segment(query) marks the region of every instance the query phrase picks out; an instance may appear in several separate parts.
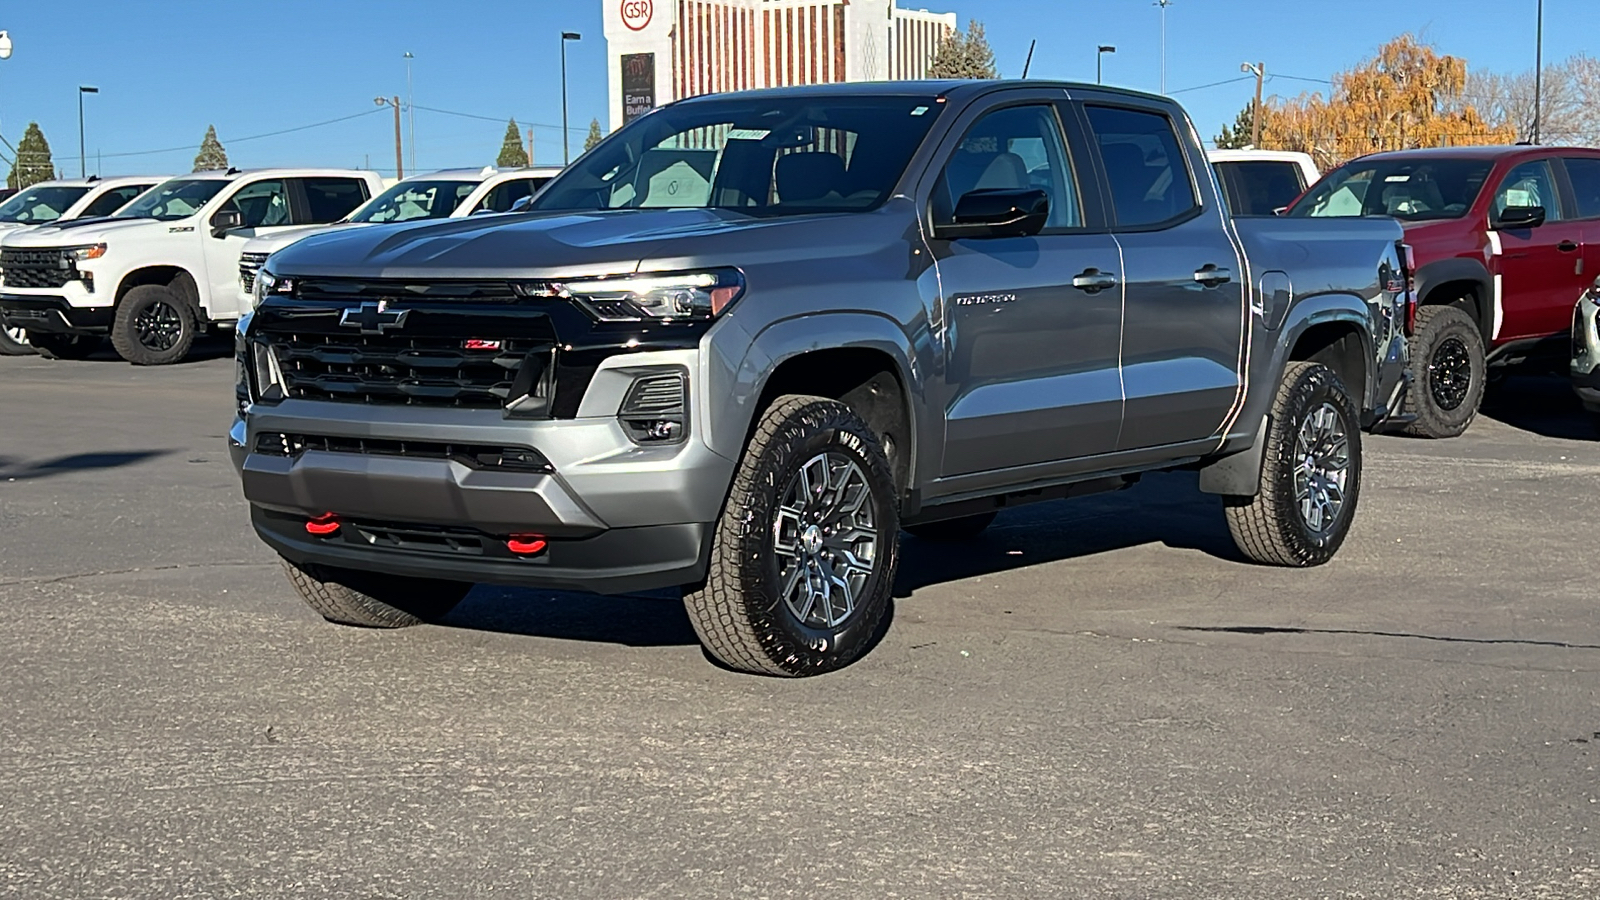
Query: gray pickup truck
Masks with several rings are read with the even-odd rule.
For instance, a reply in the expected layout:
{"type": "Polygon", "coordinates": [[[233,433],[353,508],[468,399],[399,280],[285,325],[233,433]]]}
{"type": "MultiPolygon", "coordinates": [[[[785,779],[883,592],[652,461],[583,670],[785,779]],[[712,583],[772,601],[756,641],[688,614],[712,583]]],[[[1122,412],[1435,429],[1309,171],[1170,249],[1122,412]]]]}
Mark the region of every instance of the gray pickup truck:
{"type": "Polygon", "coordinates": [[[1403,399],[1409,293],[1398,224],[1387,220],[1229,219],[1192,123],[1170,99],[1079,84],[1001,81],[834,85],[711,96],[666,105],[613,134],[552,182],[524,213],[430,224],[376,227],[307,238],[271,256],[256,282],[254,311],[238,330],[238,415],[229,439],[258,535],[280,554],[300,595],[329,621],[372,627],[404,626],[444,616],[478,582],[619,593],[683,585],[687,611],[708,653],[735,670],[809,676],[847,665],[873,643],[890,605],[901,530],[929,540],[974,536],[1005,506],[1127,487],[1145,470],[1198,469],[1201,490],[1220,494],[1239,550],[1259,563],[1305,567],[1329,560],[1349,532],[1360,492],[1362,431],[1383,422],[1403,399]]]}

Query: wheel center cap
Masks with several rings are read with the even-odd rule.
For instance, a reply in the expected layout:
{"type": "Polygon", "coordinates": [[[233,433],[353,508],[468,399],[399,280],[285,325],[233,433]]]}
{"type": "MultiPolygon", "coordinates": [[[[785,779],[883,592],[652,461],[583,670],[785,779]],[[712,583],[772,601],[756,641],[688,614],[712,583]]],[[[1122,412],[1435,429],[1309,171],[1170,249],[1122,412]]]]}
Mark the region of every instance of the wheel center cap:
{"type": "Polygon", "coordinates": [[[823,548],[823,535],[821,529],[816,525],[810,525],[801,533],[801,542],[803,550],[807,553],[813,555],[820,553],[823,548]]]}

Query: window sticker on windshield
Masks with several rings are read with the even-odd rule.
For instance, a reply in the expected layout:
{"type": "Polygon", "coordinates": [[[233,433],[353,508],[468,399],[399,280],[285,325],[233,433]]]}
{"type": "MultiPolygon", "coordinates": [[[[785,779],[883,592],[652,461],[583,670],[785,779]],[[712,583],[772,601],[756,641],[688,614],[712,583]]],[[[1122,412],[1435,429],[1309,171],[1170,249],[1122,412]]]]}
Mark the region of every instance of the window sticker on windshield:
{"type": "Polygon", "coordinates": [[[727,140],[760,140],[764,139],[770,135],[770,130],[737,128],[735,129],[730,129],[727,135],[727,140]]]}
{"type": "Polygon", "coordinates": [[[930,108],[926,106],[918,106],[912,110],[910,114],[913,116],[920,116],[925,114],[930,108]]]}
{"type": "Polygon", "coordinates": [[[1401,182],[1408,182],[1412,177],[1408,174],[1394,174],[1386,177],[1384,181],[1388,183],[1401,182]]]}

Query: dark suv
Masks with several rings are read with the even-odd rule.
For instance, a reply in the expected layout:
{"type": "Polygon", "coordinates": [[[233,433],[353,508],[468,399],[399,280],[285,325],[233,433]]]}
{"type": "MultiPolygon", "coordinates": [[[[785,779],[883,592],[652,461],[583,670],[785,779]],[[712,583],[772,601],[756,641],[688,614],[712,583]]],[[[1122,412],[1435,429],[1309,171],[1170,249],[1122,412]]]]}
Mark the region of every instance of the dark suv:
{"type": "Polygon", "coordinates": [[[1393,216],[1401,221],[1415,255],[1419,307],[1411,349],[1416,383],[1407,409],[1418,418],[1407,427],[1412,434],[1433,437],[1459,436],[1470,423],[1481,401],[1489,366],[1518,364],[1535,357],[1566,360],[1574,306],[1600,270],[1600,149],[1506,146],[1391,152],[1362,157],[1327,174],[1289,209],[1292,217],[1393,216]]]}

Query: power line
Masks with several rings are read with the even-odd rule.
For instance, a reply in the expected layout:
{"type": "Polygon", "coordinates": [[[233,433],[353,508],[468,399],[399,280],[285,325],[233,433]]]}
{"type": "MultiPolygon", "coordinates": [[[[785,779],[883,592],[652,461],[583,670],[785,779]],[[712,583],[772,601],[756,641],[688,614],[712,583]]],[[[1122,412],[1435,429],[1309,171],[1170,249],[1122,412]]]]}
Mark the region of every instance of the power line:
{"type": "MultiPolygon", "coordinates": [[[[436,108],[415,104],[414,109],[471,119],[496,122],[496,123],[505,122],[503,118],[436,108]]],[[[563,129],[560,125],[526,121],[520,123],[529,126],[550,129],[559,131],[563,129]]],[[[568,133],[586,132],[588,126],[572,126],[567,129],[568,133]]]]}
{"type": "Polygon", "coordinates": [[[1221,81],[1176,90],[1168,92],[1170,94],[1175,94],[1201,90],[1238,82],[1254,79],[1254,75],[1246,75],[1221,81]]]}
{"type": "Polygon", "coordinates": [[[1279,78],[1290,80],[1332,85],[1333,81],[1327,79],[1312,78],[1275,73],[1268,74],[1268,80],[1279,78]]]}
{"type": "MultiPolygon", "coordinates": [[[[382,111],[381,107],[341,117],[260,134],[241,137],[218,138],[219,142],[235,144],[317,128],[371,115],[382,111]]],[[[129,151],[101,154],[105,157],[124,157],[154,155],[193,149],[197,145],[189,144],[183,146],[136,151],[129,151]]]]}

